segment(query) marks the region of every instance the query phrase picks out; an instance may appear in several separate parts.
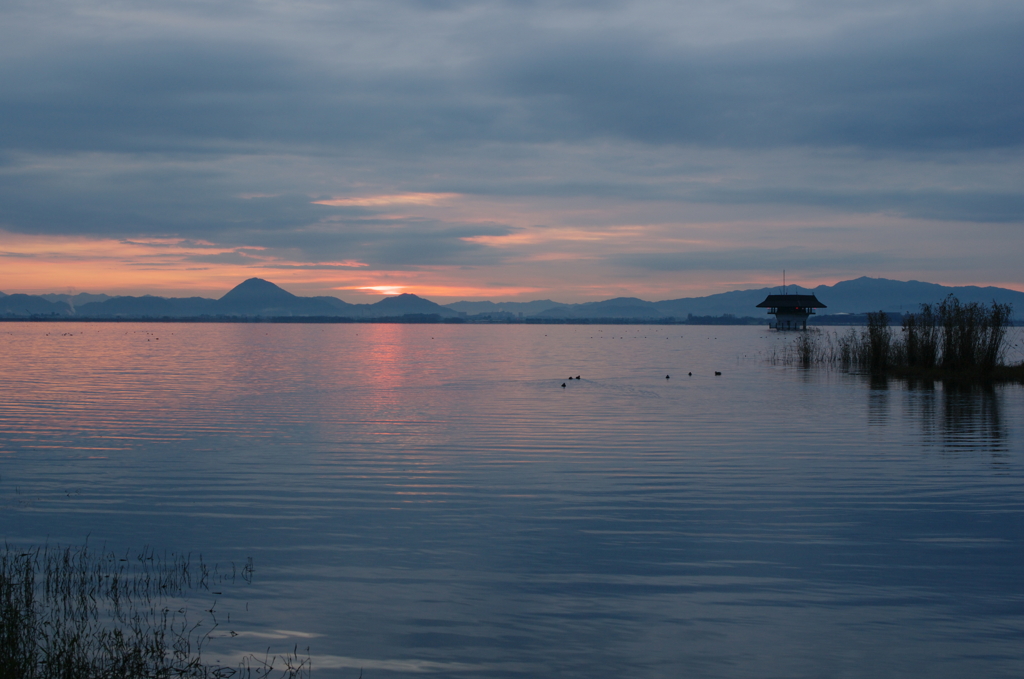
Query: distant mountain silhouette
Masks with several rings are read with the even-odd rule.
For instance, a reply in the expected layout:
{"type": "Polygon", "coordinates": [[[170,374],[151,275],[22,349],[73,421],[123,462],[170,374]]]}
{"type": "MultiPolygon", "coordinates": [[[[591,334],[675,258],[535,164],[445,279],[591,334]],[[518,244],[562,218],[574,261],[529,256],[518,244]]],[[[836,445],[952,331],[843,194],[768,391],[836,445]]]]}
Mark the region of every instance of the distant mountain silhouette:
{"type": "Polygon", "coordinates": [[[71,307],[65,302],[51,302],[38,296],[22,294],[13,294],[0,297],[0,315],[5,316],[27,317],[36,316],[67,316],[72,312],[71,307]]]}
{"type": "Polygon", "coordinates": [[[38,296],[52,302],[62,301],[68,303],[73,309],[88,303],[98,302],[102,302],[111,298],[111,296],[104,294],[78,293],[74,294],[68,293],[64,294],[58,293],[49,293],[38,296]]]}
{"type": "Polygon", "coordinates": [[[529,302],[522,302],[462,301],[446,305],[449,308],[459,312],[470,314],[483,314],[506,313],[515,315],[522,314],[526,316],[536,314],[561,305],[551,300],[537,300],[529,302]]]}
{"type": "Polygon", "coordinates": [[[649,302],[636,298],[617,298],[609,300],[568,305],[562,305],[546,310],[534,315],[539,318],[572,318],[576,319],[591,318],[624,319],[654,319],[669,316],[659,309],[656,303],[649,302]]]}
{"type": "Polygon", "coordinates": [[[217,312],[228,315],[297,316],[317,316],[362,318],[397,317],[412,314],[436,314],[442,316],[457,316],[457,312],[415,295],[407,293],[385,298],[373,304],[350,304],[334,297],[299,297],[264,279],[252,278],[237,286],[218,300],[217,312]]]}
{"type": "Polygon", "coordinates": [[[230,317],[316,317],[366,319],[373,318],[399,318],[407,315],[451,317],[458,316],[458,312],[412,294],[405,294],[385,298],[373,304],[350,304],[334,297],[301,297],[287,291],[271,282],[257,278],[250,278],[216,300],[198,297],[186,298],[167,298],[147,295],[138,297],[126,296],[106,297],[101,301],[86,303],[74,308],[63,302],[56,306],[39,296],[15,296],[15,303],[0,307],[0,314],[15,316],[65,315],[92,318],[135,318],[230,317]]]}
{"type": "MultiPolygon", "coordinates": [[[[894,313],[918,311],[921,303],[936,303],[952,292],[961,301],[989,304],[994,301],[1012,304],[1015,318],[1024,318],[1024,293],[997,287],[958,286],[954,287],[916,281],[897,281],[885,279],[862,277],[854,280],[840,282],[833,286],[822,285],[811,289],[790,285],[789,292],[813,292],[828,308],[819,312],[827,314],[858,314],[881,310],[894,313]]],[[[707,296],[650,302],[634,298],[620,298],[598,302],[567,304],[545,301],[547,308],[524,316],[542,319],[575,319],[596,318],[619,319],[647,319],[670,318],[684,320],[689,316],[720,316],[728,314],[740,317],[765,317],[764,311],[755,307],[768,295],[779,292],[779,288],[773,287],[726,292],[707,296]]],[[[457,302],[449,307],[469,312],[477,302],[457,302]]],[[[511,304],[487,303],[511,310],[511,304]]],[[[539,302],[529,302],[522,305],[533,305],[539,302]]]]}
{"type": "Polygon", "coordinates": [[[214,308],[214,313],[225,315],[260,316],[270,317],[275,316],[338,316],[339,308],[319,298],[309,298],[299,297],[266,280],[255,278],[251,278],[238,285],[218,300],[214,308]]]}
{"type": "Polygon", "coordinates": [[[298,298],[293,294],[288,292],[271,282],[258,278],[251,278],[241,283],[221,297],[219,301],[226,304],[236,305],[259,304],[286,304],[298,298]]]}
{"type": "Polygon", "coordinates": [[[878,278],[861,277],[856,279],[840,282],[833,286],[818,286],[812,290],[824,304],[828,305],[828,313],[861,313],[880,310],[892,312],[917,312],[921,303],[937,303],[951,293],[964,303],[977,302],[987,304],[994,302],[1013,304],[1015,318],[1024,317],[1024,293],[997,287],[959,286],[946,286],[913,280],[904,282],[878,278]],[[827,296],[830,301],[822,300],[822,295],[827,296]]]}
{"type": "Polygon", "coordinates": [[[188,317],[216,314],[215,307],[217,301],[199,297],[185,298],[167,298],[147,295],[139,297],[127,296],[116,296],[101,302],[91,302],[75,308],[74,315],[84,317],[107,318],[143,318],[188,317]]]}
{"type": "Polygon", "coordinates": [[[161,318],[234,316],[257,317],[320,316],[338,316],[340,310],[353,306],[335,298],[311,298],[299,297],[270,282],[254,277],[242,283],[217,300],[198,297],[184,298],[167,298],[151,296],[134,297],[124,296],[110,298],[104,301],[85,304],[75,309],[76,316],[103,318],[161,318]]]}
{"type": "Polygon", "coordinates": [[[391,317],[412,314],[435,314],[445,317],[457,316],[459,314],[454,310],[409,293],[405,293],[395,296],[387,297],[369,306],[365,317],[391,317]]]}
{"type": "Polygon", "coordinates": [[[335,310],[348,312],[355,307],[364,305],[354,305],[343,301],[335,297],[327,296],[317,296],[310,299],[320,300],[335,310]]]}
{"type": "MultiPolygon", "coordinates": [[[[51,294],[44,296],[0,293],[0,316],[11,318],[40,317],[120,318],[291,317],[349,318],[362,320],[378,318],[448,318],[470,314],[484,320],[514,320],[520,317],[542,321],[597,319],[644,321],[671,318],[736,316],[741,317],[767,317],[756,305],[779,288],[763,288],[728,292],[708,296],[651,302],[636,298],[622,298],[575,304],[561,304],[548,299],[529,302],[459,302],[444,306],[410,293],[385,298],[373,304],[350,304],[332,296],[299,297],[264,279],[252,278],[241,283],[219,299],[146,296],[66,295],[51,294]]],[[[900,281],[865,277],[810,289],[790,285],[790,292],[813,292],[827,307],[823,314],[858,314],[880,310],[897,313],[918,310],[921,303],[936,303],[952,292],[961,302],[1006,303],[1013,305],[1013,318],[1024,319],[1024,293],[996,287],[959,286],[953,287],[916,281],[900,281]]]]}
{"type": "MultiPolygon", "coordinates": [[[[1024,293],[1001,288],[969,286],[944,286],[916,281],[900,281],[862,277],[857,279],[839,282],[833,286],[822,285],[810,289],[789,285],[790,293],[813,293],[828,309],[818,311],[824,314],[859,314],[881,310],[894,313],[918,311],[922,303],[937,303],[951,293],[964,303],[976,302],[988,304],[994,301],[1013,304],[1015,318],[1024,317],[1024,293]]],[[[760,316],[762,310],[752,309],[769,294],[778,293],[780,288],[763,288],[717,294],[705,297],[663,301],[655,304],[666,313],[678,317],[688,314],[699,315],[733,314],[739,316],[760,316]]]]}

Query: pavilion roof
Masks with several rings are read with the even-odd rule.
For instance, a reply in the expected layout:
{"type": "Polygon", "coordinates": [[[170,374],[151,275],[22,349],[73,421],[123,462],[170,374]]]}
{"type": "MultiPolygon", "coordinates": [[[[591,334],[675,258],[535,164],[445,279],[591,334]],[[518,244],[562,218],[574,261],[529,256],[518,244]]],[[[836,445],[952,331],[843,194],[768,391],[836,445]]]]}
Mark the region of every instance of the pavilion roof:
{"type": "Polygon", "coordinates": [[[771,294],[761,303],[757,305],[757,308],[828,308],[823,304],[813,294],[807,295],[793,295],[771,294]]]}

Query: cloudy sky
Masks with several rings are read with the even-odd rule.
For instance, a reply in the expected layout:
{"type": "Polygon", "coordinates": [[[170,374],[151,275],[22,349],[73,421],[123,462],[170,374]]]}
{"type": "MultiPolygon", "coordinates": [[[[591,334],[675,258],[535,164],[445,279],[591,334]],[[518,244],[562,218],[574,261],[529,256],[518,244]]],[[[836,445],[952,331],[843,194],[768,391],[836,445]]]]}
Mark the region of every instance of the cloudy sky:
{"type": "Polygon", "coordinates": [[[353,302],[409,291],[440,301],[481,299],[586,301],[623,295],[665,299],[778,283],[784,268],[790,280],[813,286],[863,275],[954,284],[992,284],[1024,290],[1024,4],[1017,0],[640,0],[635,2],[402,0],[331,2],[292,0],[0,0],[0,289],[4,292],[93,292],[219,296],[246,277],[265,277],[298,294],[331,294],[353,302]]]}

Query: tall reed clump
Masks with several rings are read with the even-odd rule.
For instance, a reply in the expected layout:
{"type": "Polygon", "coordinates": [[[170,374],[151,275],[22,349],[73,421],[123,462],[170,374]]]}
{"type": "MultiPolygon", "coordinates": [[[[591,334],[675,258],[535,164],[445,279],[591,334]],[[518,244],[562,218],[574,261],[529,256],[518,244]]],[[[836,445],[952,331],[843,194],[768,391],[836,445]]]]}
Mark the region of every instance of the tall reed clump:
{"type": "Polygon", "coordinates": [[[236,668],[205,664],[200,654],[218,625],[214,605],[204,606],[198,616],[186,606],[189,594],[232,582],[237,575],[250,582],[253,570],[251,560],[238,573],[234,567],[228,572],[187,555],[161,556],[148,549],[135,555],[117,555],[106,550],[95,551],[88,547],[39,547],[21,550],[6,546],[0,553],[0,679],[190,679],[272,677],[295,679],[309,675],[309,658],[301,659],[296,652],[282,658],[246,656],[236,668]]]}
{"type": "Polygon", "coordinates": [[[865,336],[866,346],[858,354],[867,356],[867,363],[872,371],[881,371],[889,367],[895,357],[893,339],[888,316],[883,311],[868,313],[868,326],[865,336]]]}
{"type": "Polygon", "coordinates": [[[904,355],[907,366],[914,368],[933,368],[937,365],[940,353],[939,348],[939,323],[931,305],[923,303],[920,314],[907,314],[903,320],[904,338],[904,355]]]}
{"type": "Polygon", "coordinates": [[[950,294],[946,299],[935,305],[923,304],[919,313],[904,315],[902,333],[896,335],[889,323],[889,317],[882,311],[868,314],[868,327],[864,330],[852,329],[844,335],[806,332],[801,334],[782,354],[782,363],[792,365],[833,365],[848,369],[865,369],[875,372],[906,372],[939,371],[945,374],[988,376],[1001,365],[1012,309],[1009,304],[962,303],[950,294]]]}
{"type": "Polygon", "coordinates": [[[976,303],[963,305],[952,295],[938,305],[938,322],[942,329],[942,347],[941,366],[949,370],[975,369],[991,370],[999,361],[1011,312],[1011,305],[994,303],[990,309],[976,303]]]}

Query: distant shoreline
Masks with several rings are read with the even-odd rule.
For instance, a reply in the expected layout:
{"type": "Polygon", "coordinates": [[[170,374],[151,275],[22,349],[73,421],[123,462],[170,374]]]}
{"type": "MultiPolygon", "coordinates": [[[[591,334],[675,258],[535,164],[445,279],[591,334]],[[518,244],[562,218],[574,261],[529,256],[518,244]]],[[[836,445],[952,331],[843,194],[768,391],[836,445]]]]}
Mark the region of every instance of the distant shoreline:
{"type": "Polygon", "coordinates": [[[360,318],[342,317],[139,317],[120,317],[116,318],[51,316],[39,317],[0,317],[0,322],[69,323],[228,323],[232,324],[263,323],[296,324],[364,324],[373,323],[396,324],[505,325],[722,325],[767,326],[770,319],[746,318],[700,321],[670,318],[648,319],[617,319],[613,318],[577,319],[539,318],[511,319],[502,318],[484,319],[457,317],[443,317],[436,315],[406,315],[398,317],[360,318]]]}
{"type": "MultiPolygon", "coordinates": [[[[216,323],[339,324],[366,324],[370,323],[399,324],[527,325],[680,325],[703,326],[769,326],[771,318],[743,317],[692,317],[687,319],[669,318],[638,319],[626,318],[528,318],[518,319],[512,318],[442,317],[438,315],[411,314],[392,317],[360,318],[325,316],[284,316],[276,317],[246,316],[155,317],[150,316],[105,318],[99,317],[37,316],[0,316],[0,322],[63,323],[216,323]]],[[[809,327],[822,327],[867,326],[867,316],[858,314],[810,319],[809,327]]],[[[892,325],[899,325],[899,318],[895,317],[892,325]]]]}
{"type": "MultiPolygon", "coordinates": [[[[719,316],[693,316],[687,319],[667,318],[636,319],[632,318],[510,318],[503,316],[492,318],[485,315],[465,317],[444,317],[432,314],[409,314],[400,316],[369,318],[359,318],[328,316],[263,316],[131,317],[8,316],[0,316],[0,322],[67,323],[270,323],[291,324],[365,324],[369,323],[404,324],[524,325],[680,325],[703,326],[769,326],[771,318],[719,316]]],[[[861,327],[867,325],[867,314],[851,314],[809,318],[808,327],[861,327]]],[[[902,319],[897,315],[893,315],[890,325],[899,326],[902,319]]],[[[1011,326],[1021,324],[1010,322],[1011,326]]]]}

